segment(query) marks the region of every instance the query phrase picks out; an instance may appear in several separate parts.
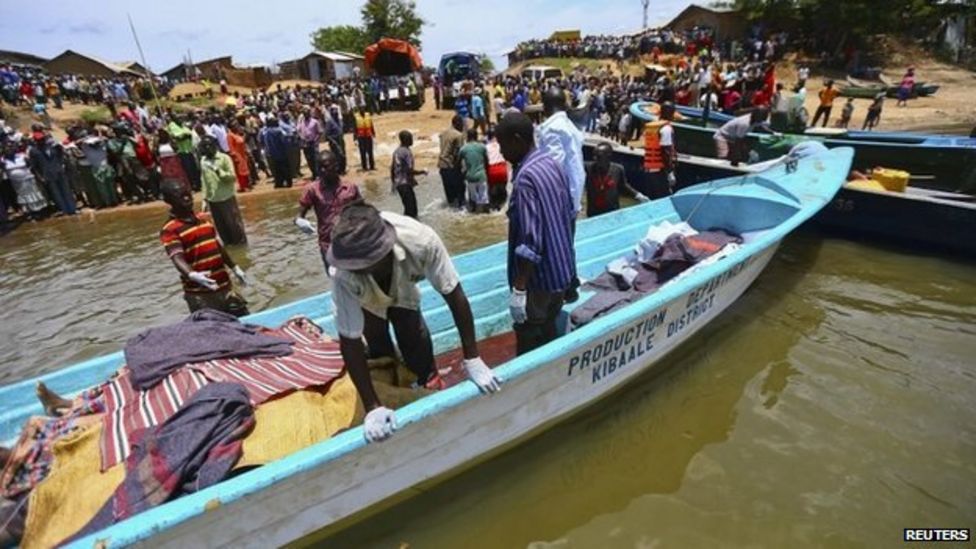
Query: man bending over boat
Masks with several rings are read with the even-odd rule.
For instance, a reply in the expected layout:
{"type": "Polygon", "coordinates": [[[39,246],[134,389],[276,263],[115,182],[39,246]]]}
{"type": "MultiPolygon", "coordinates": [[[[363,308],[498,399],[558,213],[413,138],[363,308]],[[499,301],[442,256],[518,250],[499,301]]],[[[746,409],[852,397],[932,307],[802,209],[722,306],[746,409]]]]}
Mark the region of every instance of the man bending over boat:
{"type": "Polygon", "coordinates": [[[730,160],[732,165],[736,166],[748,156],[748,134],[756,128],[771,133],[778,137],[783,135],[772,130],[767,121],[769,111],[764,107],[760,107],[747,114],[735,118],[725,123],[713,136],[715,144],[717,158],[730,160]]]}
{"type": "Polygon", "coordinates": [[[365,408],[364,433],[369,442],[389,437],[397,427],[394,412],[383,406],[376,394],[368,371],[365,338],[371,358],[392,357],[396,354],[388,329],[392,326],[405,364],[417,377],[418,386],[440,390],[444,385],[436,369],[431,336],[420,311],[421,296],[417,283],[425,278],[447,303],[459,332],[464,355],[463,366],[469,378],[484,392],[496,392],[501,382],[479,356],[471,308],[446,248],[433,229],[411,218],[389,212],[380,213],[371,205],[356,201],[344,208],[333,231],[331,246],[327,253],[328,263],[337,269],[334,281],[333,300],[342,356],[365,408]]]}

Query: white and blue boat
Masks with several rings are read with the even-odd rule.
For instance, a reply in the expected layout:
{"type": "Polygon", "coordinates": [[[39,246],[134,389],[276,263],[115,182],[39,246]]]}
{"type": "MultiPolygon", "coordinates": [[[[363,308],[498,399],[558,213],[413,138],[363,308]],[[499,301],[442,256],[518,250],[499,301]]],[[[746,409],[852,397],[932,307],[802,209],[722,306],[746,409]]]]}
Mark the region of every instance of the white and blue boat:
{"type": "MultiPolygon", "coordinates": [[[[555,342],[501,364],[496,370],[505,381],[500,393],[483,397],[472,383],[466,381],[397,409],[400,430],[387,441],[366,445],[361,426],[203,490],[159,506],[71,544],[78,547],[116,547],[132,545],[179,548],[228,546],[243,547],[279,546],[356,519],[517,444],[616,391],[660,363],[661,358],[689,339],[738,299],[760,275],[785,237],[830,202],[847,177],[853,152],[842,147],[801,160],[792,172],[784,165],[759,175],[729,178],[691,186],[670,197],[579,222],[576,240],[579,273],[586,279],[599,275],[610,261],[629,253],[653,224],[685,221],[698,230],[721,228],[742,235],[744,243],[717,259],[695,266],[638,301],[561,336],[555,342]]],[[[506,273],[506,244],[500,243],[454,257],[475,315],[479,340],[511,332],[506,273]]],[[[32,388],[41,380],[60,393],[70,394],[99,383],[123,364],[121,352],[74,365],[45,376],[0,388],[0,439],[11,441],[29,416],[42,413],[32,388]]],[[[246,322],[275,326],[295,315],[307,315],[334,335],[331,296],[327,293],[250,316],[246,322]]],[[[442,299],[426,283],[422,284],[423,308],[438,354],[460,346],[452,318],[442,299]]]]}

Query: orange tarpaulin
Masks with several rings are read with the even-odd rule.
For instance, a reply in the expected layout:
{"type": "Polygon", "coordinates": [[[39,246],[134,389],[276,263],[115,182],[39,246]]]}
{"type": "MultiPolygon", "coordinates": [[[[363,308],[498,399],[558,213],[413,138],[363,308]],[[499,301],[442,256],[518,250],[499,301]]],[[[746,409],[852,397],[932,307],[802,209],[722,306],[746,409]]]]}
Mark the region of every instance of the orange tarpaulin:
{"type": "Polygon", "coordinates": [[[421,57],[417,49],[408,42],[396,39],[384,38],[369,46],[365,49],[365,63],[368,68],[381,75],[403,75],[421,69],[423,65],[421,57]]]}

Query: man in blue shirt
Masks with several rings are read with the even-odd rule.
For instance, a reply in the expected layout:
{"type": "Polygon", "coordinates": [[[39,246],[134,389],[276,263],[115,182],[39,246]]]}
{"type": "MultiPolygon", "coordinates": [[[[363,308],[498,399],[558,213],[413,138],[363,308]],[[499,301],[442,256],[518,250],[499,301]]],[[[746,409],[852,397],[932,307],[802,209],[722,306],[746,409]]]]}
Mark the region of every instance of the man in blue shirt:
{"type": "Polygon", "coordinates": [[[463,93],[455,99],[455,110],[458,116],[461,116],[463,120],[471,117],[470,107],[471,105],[470,95],[467,93],[463,93]]]}
{"type": "Polygon", "coordinates": [[[476,88],[471,98],[471,112],[474,123],[474,129],[480,131],[482,136],[483,135],[487,134],[488,127],[484,100],[481,88],[476,88]]]}
{"type": "Polygon", "coordinates": [[[279,125],[277,118],[269,117],[266,123],[266,127],[262,134],[263,145],[269,159],[274,177],[274,188],[292,187],[292,177],[288,160],[287,138],[279,125]]]}
{"type": "Polygon", "coordinates": [[[508,279],[511,288],[510,307],[516,337],[517,353],[521,355],[554,340],[557,336],[556,320],[564,302],[564,294],[577,277],[573,232],[575,212],[566,177],[561,168],[545,149],[536,147],[532,121],[523,113],[513,113],[505,116],[496,128],[496,135],[503,157],[517,167],[513,182],[509,208],[508,279]]]}
{"type": "Polygon", "coordinates": [[[524,112],[526,105],[526,99],[524,91],[520,87],[516,92],[512,100],[512,106],[520,112],[524,112]]]}

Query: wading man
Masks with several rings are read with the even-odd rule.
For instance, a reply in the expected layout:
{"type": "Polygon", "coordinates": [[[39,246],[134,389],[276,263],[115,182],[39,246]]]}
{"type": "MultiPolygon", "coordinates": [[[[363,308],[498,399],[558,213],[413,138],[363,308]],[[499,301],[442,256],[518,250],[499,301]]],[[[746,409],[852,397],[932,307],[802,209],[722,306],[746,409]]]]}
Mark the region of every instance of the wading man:
{"type": "Polygon", "coordinates": [[[244,272],[225,251],[217,236],[216,229],[203,215],[194,212],[193,197],[190,190],[177,180],[165,180],[160,187],[163,199],[170,207],[170,217],[160,232],[160,239],[169,257],[181,276],[185,299],[191,312],[204,308],[209,308],[240,316],[249,314],[246,301],[233,291],[227,268],[231,269],[242,285],[248,283],[244,272]]]}
{"type": "Polygon", "coordinates": [[[318,158],[319,176],[316,181],[307,185],[299,201],[299,210],[295,222],[296,226],[305,233],[310,235],[316,232],[316,229],[305,217],[310,209],[314,210],[317,220],[317,231],[321,255],[326,271],[330,275],[327,254],[332,238],[332,232],[340,213],[344,207],[353,202],[362,199],[358,187],[354,184],[342,180],[339,175],[337,156],[330,151],[320,151],[318,158]]]}

